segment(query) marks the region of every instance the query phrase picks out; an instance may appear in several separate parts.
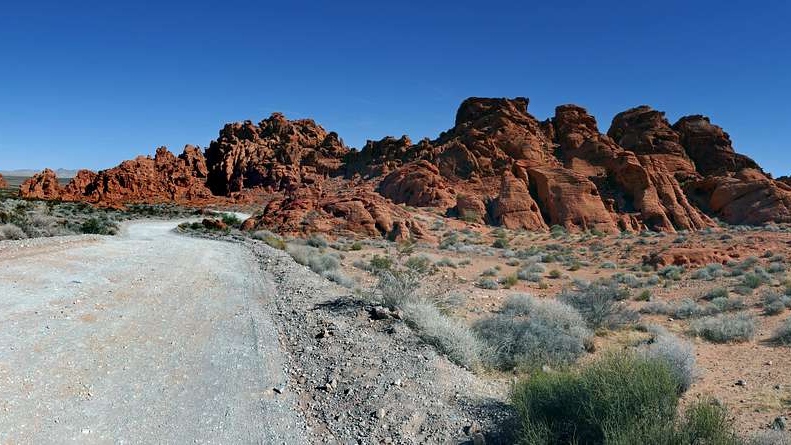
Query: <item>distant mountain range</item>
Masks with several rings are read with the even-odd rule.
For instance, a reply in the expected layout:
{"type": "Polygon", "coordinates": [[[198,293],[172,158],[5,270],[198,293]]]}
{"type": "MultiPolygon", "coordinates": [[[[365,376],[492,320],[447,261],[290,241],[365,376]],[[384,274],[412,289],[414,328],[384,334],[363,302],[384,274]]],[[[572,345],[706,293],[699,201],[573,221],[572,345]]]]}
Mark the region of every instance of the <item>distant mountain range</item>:
{"type": "MultiPolygon", "coordinates": [[[[39,171],[30,169],[19,169],[15,170],[0,170],[0,175],[11,177],[31,177],[35,175],[39,171]]],[[[76,174],[78,170],[62,169],[56,169],[55,171],[58,178],[73,178],[76,174]]]]}

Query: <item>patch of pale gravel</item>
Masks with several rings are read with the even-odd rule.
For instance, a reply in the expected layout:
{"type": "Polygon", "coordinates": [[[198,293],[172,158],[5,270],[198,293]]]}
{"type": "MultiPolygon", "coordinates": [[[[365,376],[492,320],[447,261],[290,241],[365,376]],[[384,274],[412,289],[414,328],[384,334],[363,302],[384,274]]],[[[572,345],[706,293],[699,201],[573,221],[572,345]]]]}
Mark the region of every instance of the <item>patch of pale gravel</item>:
{"type": "Polygon", "coordinates": [[[276,326],[266,309],[275,292],[272,283],[265,280],[248,250],[234,244],[183,237],[171,232],[176,222],[147,222],[126,224],[122,236],[59,238],[9,243],[15,255],[0,255],[0,443],[36,444],[41,443],[243,443],[304,443],[307,432],[294,395],[273,391],[286,383],[283,354],[278,347],[276,326]]]}

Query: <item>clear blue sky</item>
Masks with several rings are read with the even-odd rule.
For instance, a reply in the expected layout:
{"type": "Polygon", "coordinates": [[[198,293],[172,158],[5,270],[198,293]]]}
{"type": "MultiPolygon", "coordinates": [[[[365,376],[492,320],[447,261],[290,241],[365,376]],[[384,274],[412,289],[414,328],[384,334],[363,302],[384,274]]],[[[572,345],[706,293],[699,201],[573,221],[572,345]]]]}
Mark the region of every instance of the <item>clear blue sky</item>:
{"type": "Polygon", "coordinates": [[[540,119],[550,116],[557,104],[577,103],[591,110],[605,132],[614,113],[644,103],[666,112],[671,122],[685,114],[706,114],[730,133],[738,150],[752,156],[775,175],[791,174],[791,7],[787,1],[731,1],[599,2],[408,1],[148,2],[36,2],[5,2],[0,18],[0,169],[53,167],[103,169],[135,155],[152,153],[159,144],[179,152],[185,143],[207,146],[225,122],[247,119],[257,121],[278,110],[291,118],[310,117],[340,134],[348,145],[360,147],[366,140],[407,133],[414,141],[451,127],[458,103],[467,96],[530,97],[530,111],[540,119]]]}

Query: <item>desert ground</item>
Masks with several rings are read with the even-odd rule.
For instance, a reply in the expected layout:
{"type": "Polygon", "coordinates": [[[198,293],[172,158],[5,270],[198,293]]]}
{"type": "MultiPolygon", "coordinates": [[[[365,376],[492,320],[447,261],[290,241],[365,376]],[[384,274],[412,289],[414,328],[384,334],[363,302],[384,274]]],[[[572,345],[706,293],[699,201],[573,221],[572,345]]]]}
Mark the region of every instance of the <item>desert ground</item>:
{"type": "Polygon", "coordinates": [[[285,237],[266,231],[240,231],[243,218],[231,213],[153,207],[124,212],[7,199],[4,206],[22,206],[31,234],[61,235],[0,241],[0,334],[6,347],[0,355],[3,443],[79,442],[100,443],[179,442],[189,437],[204,443],[513,443],[515,427],[510,397],[514,382],[530,379],[536,368],[474,364],[463,338],[483,321],[502,313],[509,299],[526,293],[542,301],[562,301],[565,293],[599,283],[619,294],[609,307],[614,323],[591,327],[591,339],[572,367],[584,366],[613,351],[639,351],[651,342],[651,332],[662,328],[678,342],[691,345],[690,384],[680,404],[713,398],[725,407],[735,430],[745,438],[771,433],[761,443],[781,443],[788,438],[770,428],[791,414],[791,369],[787,343],[776,339],[789,317],[791,286],[786,263],[791,253],[791,230],[785,226],[721,226],[699,232],[571,233],[557,227],[548,232],[503,229],[447,218],[435,212],[401,206],[432,231],[434,242],[394,241],[339,236],[285,237]],[[425,324],[411,320],[409,312],[382,299],[382,277],[399,271],[419,279],[414,291],[443,309],[425,324]],[[80,209],[112,228],[111,234],[65,234],[68,218],[85,218],[80,209]],[[455,347],[424,334],[433,323],[451,323],[455,347]],[[750,327],[730,332],[738,315],[750,327]]]}

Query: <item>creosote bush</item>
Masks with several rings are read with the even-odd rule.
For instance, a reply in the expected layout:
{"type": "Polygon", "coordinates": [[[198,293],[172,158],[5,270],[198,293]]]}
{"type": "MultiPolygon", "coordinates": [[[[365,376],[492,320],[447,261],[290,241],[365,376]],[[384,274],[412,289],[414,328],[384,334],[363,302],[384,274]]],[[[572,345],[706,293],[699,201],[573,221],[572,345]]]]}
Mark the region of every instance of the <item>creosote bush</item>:
{"type": "Polygon", "coordinates": [[[673,444],[740,444],[732,428],[728,423],[725,410],[718,405],[705,401],[691,405],[682,417],[678,415],[679,381],[665,361],[627,352],[608,354],[583,369],[557,372],[539,372],[515,386],[512,399],[521,421],[520,442],[526,444],[645,444],[650,443],[673,444]]]}
{"type": "Polygon", "coordinates": [[[480,320],[474,324],[473,329],[488,347],[486,362],[489,367],[502,370],[517,369],[529,370],[546,365],[567,365],[577,360],[589,347],[592,334],[578,312],[570,306],[553,299],[540,299],[524,294],[516,294],[509,298],[497,315],[480,320]]]}

